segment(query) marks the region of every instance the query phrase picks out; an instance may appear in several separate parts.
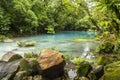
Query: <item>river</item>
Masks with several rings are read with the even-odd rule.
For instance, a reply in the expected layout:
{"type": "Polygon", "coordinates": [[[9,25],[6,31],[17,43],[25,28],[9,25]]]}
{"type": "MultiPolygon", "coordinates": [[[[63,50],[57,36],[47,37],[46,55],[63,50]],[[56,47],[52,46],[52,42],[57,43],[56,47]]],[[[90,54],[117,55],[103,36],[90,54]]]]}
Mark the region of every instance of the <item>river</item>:
{"type": "MultiPolygon", "coordinates": [[[[95,32],[91,32],[79,31],[64,31],[60,32],[55,34],[56,35],[47,34],[43,34],[37,35],[26,37],[22,37],[14,38],[14,42],[10,43],[0,43],[0,57],[2,56],[9,51],[12,51],[18,54],[24,55],[22,54],[26,53],[31,52],[38,54],[39,54],[41,50],[46,49],[53,49],[53,48],[63,53],[64,54],[70,54],[74,56],[84,57],[85,56],[91,53],[95,50],[98,45],[99,44],[95,41],[94,40],[90,41],[73,41],[74,39],[81,38],[92,39],[94,38],[95,32]],[[33,47],[18,47],[16,43],[16,41],[26,41],[24,40],[36,41],[36,45],[33,47]]],[[[86,56],[89,58],[92,56],[86,56]]]]}

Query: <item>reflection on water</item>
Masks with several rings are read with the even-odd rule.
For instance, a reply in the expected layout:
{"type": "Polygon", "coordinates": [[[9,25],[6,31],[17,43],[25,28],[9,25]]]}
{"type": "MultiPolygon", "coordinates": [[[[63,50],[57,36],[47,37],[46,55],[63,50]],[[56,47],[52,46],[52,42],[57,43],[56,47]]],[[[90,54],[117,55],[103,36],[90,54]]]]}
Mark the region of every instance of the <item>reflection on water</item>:
{"type": "Polygon", "coordinates": [[[53,48],[62,52],[65,53],[71,54],[77,56],[84,56],[82,57],[87,56],[88,58],[88,53],[95,49],[97,45],[97,42],[93,41],[88,41],[74,42],[70,41],[77,38],[86,38],[90,39],[93,38],[95,33],[93,32],[91,32],[87,33],[89,32],[79,31],[64,31],[59,33],[58,33],[54,35],[50,35],[46,34],[39,35],[27,37],[22,37],[14,39],[15,41],[16,42],[10,43],[0,43],[0,56],[1,56],[7,52],[9,51],[13,51],[22,55],[25,53],[23,52],[31,52],[38,53],[43,49],[53,48]],[[31,40],[36,41],[36,43],[35,47],[27,47],[29,48],[21,47],[21,48],[17,46],[16,41],[23,41],[24,40],[31,40]]]}

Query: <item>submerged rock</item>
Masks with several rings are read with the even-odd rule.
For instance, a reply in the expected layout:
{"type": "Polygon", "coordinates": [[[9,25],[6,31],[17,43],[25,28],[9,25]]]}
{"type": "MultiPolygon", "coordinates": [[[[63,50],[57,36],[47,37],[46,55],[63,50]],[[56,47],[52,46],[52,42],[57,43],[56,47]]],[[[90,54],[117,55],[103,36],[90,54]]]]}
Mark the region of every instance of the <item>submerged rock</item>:
{"type": "Polygon", "coordinates": [[[41,68],[42,72],[42,76],[47,78],[51,79],[62,76],[64,73],[64,68],[65,64],[62,54],[60,52],[52,50],[42,50],[37,60],[41,68]]]}

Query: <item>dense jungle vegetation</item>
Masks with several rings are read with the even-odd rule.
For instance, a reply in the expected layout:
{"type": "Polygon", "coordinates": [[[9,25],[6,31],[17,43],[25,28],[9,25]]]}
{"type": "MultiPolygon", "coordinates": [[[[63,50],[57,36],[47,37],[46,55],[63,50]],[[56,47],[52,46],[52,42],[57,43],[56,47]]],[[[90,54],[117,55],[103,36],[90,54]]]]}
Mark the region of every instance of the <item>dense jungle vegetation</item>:
{"type": "Polygon", "coordinates": [[[45,33],[53,33],[58,32],[64,30],[88,30],[90,29],[99,31],[101,33],[107,31],[116,35],[119,36],[120,20],[120,1],[118,0],[0,0],[0,35],[10,36],[25,35],[45,33]]]}

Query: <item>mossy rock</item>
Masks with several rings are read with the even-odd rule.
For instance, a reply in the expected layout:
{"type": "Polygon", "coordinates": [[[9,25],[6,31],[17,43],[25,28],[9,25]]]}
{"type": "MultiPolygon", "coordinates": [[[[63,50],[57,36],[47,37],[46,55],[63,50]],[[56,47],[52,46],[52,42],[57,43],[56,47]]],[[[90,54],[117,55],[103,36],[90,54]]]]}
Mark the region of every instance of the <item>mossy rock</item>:
{"type": "Polygon", "coordinates": [[[83,61],[79,64],[77,64],[77,75],[80,77],[85,76],[86,77],[92,69],[92,66],[88,63],[90,62],[84,61],[83,61]]]}
{"type": "Polygon", "coordinates": [[[100,56],[98,59],[97,64],[100,65],[104,65],[108,64],[112,62],[108,57],[104,56],[100,56]]]}
{"type": "Polygon", "coordinates": [[[17,41],[17,45],[20,47],[28,47],[35,46],[35,41],[17,41]]]}
{"type": "Polygon", "coordinates": [[[22,56],[18,54],[14,54],[8,61],[9,62],[14,61],[20,59],[22,59],[22,56]]]}
{"type": "Polygon", "coordinates": [[[107,65],[104,70],[105,72],[105,73],[100,80],[120,80],[120,61],[116,62],[115,62],[107,65]]]}
{"type": "Polygon", "coordinates": [[[34,46],[35,46],[35,41],[26,41],[25,43],[25,47],[34,46]]]}

